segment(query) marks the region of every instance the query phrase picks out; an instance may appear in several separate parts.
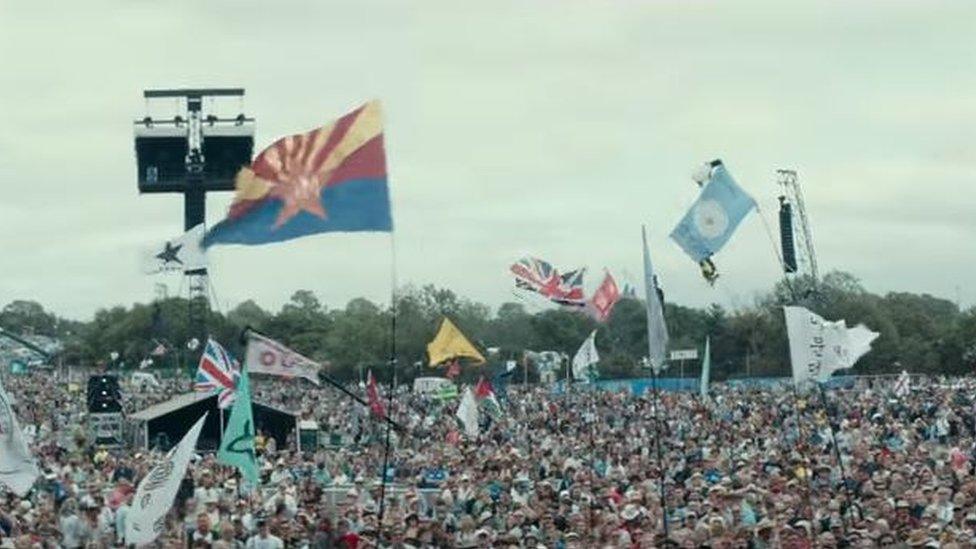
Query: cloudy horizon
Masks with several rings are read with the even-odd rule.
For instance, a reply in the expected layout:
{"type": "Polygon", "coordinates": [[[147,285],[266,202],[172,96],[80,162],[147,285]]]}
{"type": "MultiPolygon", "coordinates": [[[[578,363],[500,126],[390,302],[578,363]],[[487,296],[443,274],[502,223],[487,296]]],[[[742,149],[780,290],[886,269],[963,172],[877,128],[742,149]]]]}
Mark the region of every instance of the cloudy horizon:
{"type": "MultiPolygon", "coordinates": [[[[776,168],[797,169],[803,186],[821,271],[848,270],[873,292],[903,291],[932,294],[971,307],[976,301],[972,278],[976,216],[976,96],[976,50],[970,43],[976,4],[958,1],[836,2],[557,2],[422,3],[373,0],[345,4],[230,2],[162,4],[122,2],[65,3],[53,9],[37,2],[4,3],[0,20],[0,49],[6,65],[0,76],[0,176],[6,196],[0,204],[0,306],[15,299],[34,299],[59,315],[86,320],[99,308],[152,300],[159,281],[180,292],[180,276],[147,277],[138,271],[141,252],[177,235],[182,227],[181,197],[137,194],[131,122],[147,112],[142,89],[240,86],[247,90],[242,109],[257,120],[256,153],[282,135],[301,132],[342,115],[372,97],[383,100],[399,283],[439,285],[494,307],[512,299],[509,264],[529,253],[566,268],[588,266],[590,289],[608,267],[621,283],[640,284],[640,225],[647,225],[654,262],[670,301],[693,307],[715,302],[734,308],[749,304],[781,278],[763,216],[777,239],[776,168]],[[697,267],[667,236],[698,193],[690,175],[701,162],[721,157],[739,183],[759,201],[762,215],[751,214],[716,261],[722,277],[715,289],[703,282],[697,267]]],[[[296,289],[312,289],[329,307],[341,308],[354,296],[389,302],[391,240],[386,234],[324,234],[276,245],[213,247],[210,271],[222,311],[250,298],[269,310],[278,309],[296,289]]],[[[222,219],[233,193],[208,197],[208,224],[222,219]]]]}

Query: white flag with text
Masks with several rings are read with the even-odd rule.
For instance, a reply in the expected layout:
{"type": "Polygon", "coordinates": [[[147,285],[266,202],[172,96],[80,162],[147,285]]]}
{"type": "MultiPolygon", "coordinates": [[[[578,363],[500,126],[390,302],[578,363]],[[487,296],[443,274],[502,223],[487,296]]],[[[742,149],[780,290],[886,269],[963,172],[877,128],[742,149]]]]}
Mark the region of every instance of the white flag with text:
{"type": "Polygon", "coordinates": [[[286,377],[301,377],[319,385],[318,373],[320,368],[319,364],[305,357],[274,340],[252,331],[247,331],[247,347],[245,355],[245,369],[251,373],[256,373],[274,375],[286,377]]]}
{"type": "Polygon", "coordinates": [[[173,504],[191,458],[194,454],[197,441],[207,416],[205,413],[187,432],[177,446],[172,449],[159,464],[154,467],[141,481],[132,500],[131,508],[126,516],[125,540],[126,544],[145,545],[154,541],[165,528],[165,518],[173,504]]]}
{"type": "Polygon", "coordinates": [[[798,384],[808,381],[825,382],[835,371],[852,367],[860,357],[870,351],[872,342],[880,335],[861,325],[848,329],[844,320],[828,321],[816,314],[802,307],[784,306],[792,369],[794,381],[798,384]]]}
{"type": "Polygon", "coordinates": [[[596,330],[593,330],[577,351],[572,361],[572,373],[575,380],[583,382],[587,382],[591,381],[597,377],[597,372],[595,365],[599,362],[600,358],[595,345],[595,340],[596,330]]]}

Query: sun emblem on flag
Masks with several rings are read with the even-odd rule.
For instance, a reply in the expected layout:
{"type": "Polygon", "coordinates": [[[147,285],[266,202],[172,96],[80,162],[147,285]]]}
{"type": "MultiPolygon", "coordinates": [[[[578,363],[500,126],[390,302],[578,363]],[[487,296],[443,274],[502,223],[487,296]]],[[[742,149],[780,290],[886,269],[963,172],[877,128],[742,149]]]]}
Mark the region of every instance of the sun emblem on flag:
{"type": "Polygon", "coordinates": [[[719,237],[727,231],[729,224],[729,218],[724,208],[716,200],[704,200],[695,208],[694,215],[694,223],[700,234],[705,238],[712,239],[719,237]]]}

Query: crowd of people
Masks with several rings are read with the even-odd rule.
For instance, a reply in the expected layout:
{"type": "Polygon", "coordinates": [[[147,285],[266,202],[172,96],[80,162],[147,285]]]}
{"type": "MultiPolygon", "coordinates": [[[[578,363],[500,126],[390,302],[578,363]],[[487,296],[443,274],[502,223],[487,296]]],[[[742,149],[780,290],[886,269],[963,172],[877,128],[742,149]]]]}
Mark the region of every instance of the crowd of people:
{"type": "MultiPolygon", "coordinates": [[[[365,407],[327,386],[254,376],[253,399],[293,410],[302,418],[317,421],[324,433],[321,447],[298,452],[291,440],[276,444],[259,434],[260,486],[245,486],[236,470],[218,464],[210,453],[194,456],[157,547],[253,548],[410,547],[614,548],[935,547],[976,547],[976,433],[973,380],[914,380],[909,394],[895,395],[892,379],[861,380],[844,388],[798,393],[788,386],[738,387],[714,384],[707,399],[689,392],[626,393],[511,385],[501,398],[501,412],[482,414],[479,436],[464,435],[454,414],[458,402],[400,390],[388,413],[405,428],[392,433],[389,456],[385,456],[386,427],[365,407]]],[[[0,547],[122,547],[126,516],[137,484],[162,455],[159,448],[103,448],[91,442],[84,426],[85,391],[41,372],[3,379],[42,473],[31,492],[22,498],[6,492],[0,505],[0,547]]],[[[130,412],[188,390],[189,380],[167,382],[144,392],[127,387],[122,393],[130,412]]]]}

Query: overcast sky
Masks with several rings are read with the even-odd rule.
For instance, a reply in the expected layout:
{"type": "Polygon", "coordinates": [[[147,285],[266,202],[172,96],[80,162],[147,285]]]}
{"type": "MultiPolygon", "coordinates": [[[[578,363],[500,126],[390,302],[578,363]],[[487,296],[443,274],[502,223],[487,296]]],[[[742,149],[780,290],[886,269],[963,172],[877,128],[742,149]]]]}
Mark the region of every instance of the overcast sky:
{"type": "MultiPolygon", "coordinates": [[[[143,88],[236,85],[247,89],[244,112],[257,118],[257,152],[279,136],[309,130],[375,97],[384,101],[399,283],[435,283],[495,306],[512,297],[507,265],[527,252],[549,259],[560,267],[589,266],[591,288],[605,266],[626,283],[640,281],[640,223],[647,223],[653,256],[669,300],[695,306],[715,301],[734,307],[746,305],[780,276],[760,215],[752,214],[716,260],[723,278],[715,289],[704,284],[695,265],[667,236],[698,192],[689,176],[699,163],[720,156],[739,183],[755,196],[776,231],[776,168],[789,167],[800,173],[822,270],[852,271],[872,291],[928,292],[972,305],[976,206],[976,51],[971,40],[976,4],[970,1],[786,2],[623,1],[264,2],[43,2],[2,0],[0,9],[0,304],[19,298],[35,299],[60,314],[87,319],[100,307],[151,300],[157,281],[180,291],[180,276],[148,277],[139,273],[140,251],[181,232],[182,204],[177,196],[137,195],[131,121],[146,114],[143,88]]],[[[222,310],[249,298],[276,309],[297,289],[312,289],[333,308],[358,295],[388,302],[390,279],[389,236],[329,234],[261,247],[220,246],[211,253],[212,278],[222,310]]],[[[213,224],[225,215],[231,192],[210,198],[207,219],[213,224]]]]}

